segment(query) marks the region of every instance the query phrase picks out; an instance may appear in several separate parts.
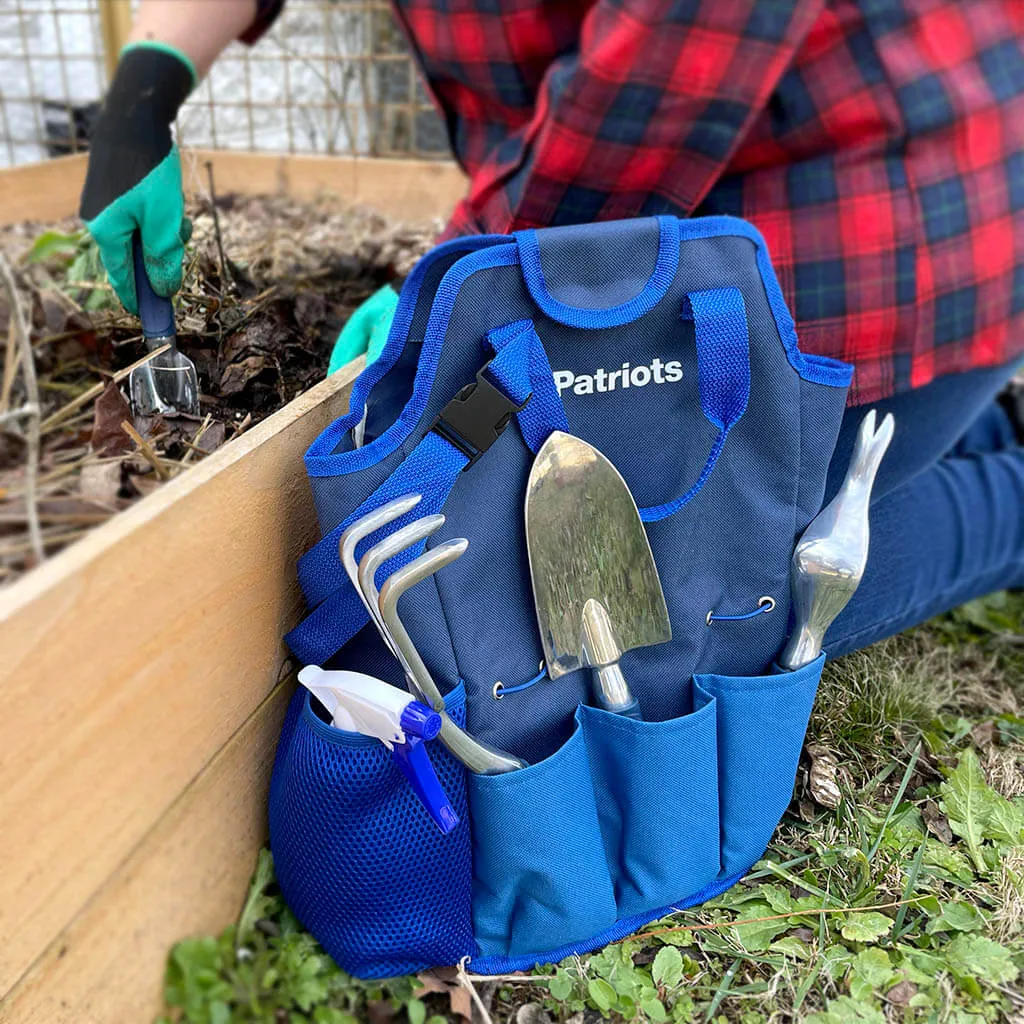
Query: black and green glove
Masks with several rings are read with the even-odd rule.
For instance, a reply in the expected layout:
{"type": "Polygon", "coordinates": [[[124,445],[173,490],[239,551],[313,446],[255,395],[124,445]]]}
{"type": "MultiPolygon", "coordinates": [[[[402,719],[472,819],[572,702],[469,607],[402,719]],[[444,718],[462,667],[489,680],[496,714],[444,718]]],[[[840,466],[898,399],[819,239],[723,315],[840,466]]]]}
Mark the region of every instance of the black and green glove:
{"type": "Polygon", "coordinates": [[[180,108],[199,80],[190,58],[162,43],[141,42],[128,45],[124,50],[91,138],[87,173],[79,213],[95,242],[115,292],[129,312],[138,313],[131,244],[136,230],[140,233],[146,271],[156,294],[169,298],[181,287],[184,246],[192,229],[185,217],[180,157],[170,130],[180,108]]]}

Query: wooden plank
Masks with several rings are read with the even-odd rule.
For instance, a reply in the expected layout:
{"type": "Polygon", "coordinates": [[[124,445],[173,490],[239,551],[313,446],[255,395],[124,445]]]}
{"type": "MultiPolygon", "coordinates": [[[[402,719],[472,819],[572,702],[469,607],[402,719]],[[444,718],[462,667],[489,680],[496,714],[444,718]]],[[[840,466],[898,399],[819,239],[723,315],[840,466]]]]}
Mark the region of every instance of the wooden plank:
{"type": "Polygon", "coordinates": [[[0,171],[0,225],[29,221],[49,222],[77,214],[80,193],[84,181],[87,158],[84,153],[21,166],[0,171]]]}
{"type": "Polygon", "coordinates": [[[153,1020],[161,1008],[162,978],[167,951],[174,942],[189,935],[216,933],[237,917],[259,846],[266,840],[265,800],[274,749],[292,684],[286,683],[276,688],[73,921],[57,936],[15,989],[0,1004],[0,1020],[6,1024],[126,1024],[153,1020]]]}
{"type": "MultiPolygon", "coordinates": [[[[183,154],[184,185],[187,192],[208,190],[205,162],[212,161],[218,194],[233,192],[245,195],[286,194],[309,200],[324,192],[333,193],[352,203],[375,206],[388,216],[414,224],[426,224],[446,217],[466,191],[466,178],[454,164],[445,162],[294,155],[187,149],[183,154]]],[[[79,154],[0,171],[0,225],[28,220],[52,221],[76,214],[88,157],[79,154]]]]}
{"type": "Polygon", "coordinates": [[[108,81],[113,77],[121,50],[128,41],[132,23],[132,13],[130,0],[99,0],[99,7],[101,30],[104,52],[104,60],[108,81]]]}
{"type": "Polygon", "coordinates": [[[287,654],[280,638],[299,618],[303,604],[295,579],[295,560],[316,539],[317,527],[301,456],[315,435],[347,408],[347,395],[362,360],[322,383],[203,462],[0,593],[0,691],[3,697],[0,737],[0,934],[18,938],[0,943],[0,994],[9,989],[277,683],[287,654]]]}

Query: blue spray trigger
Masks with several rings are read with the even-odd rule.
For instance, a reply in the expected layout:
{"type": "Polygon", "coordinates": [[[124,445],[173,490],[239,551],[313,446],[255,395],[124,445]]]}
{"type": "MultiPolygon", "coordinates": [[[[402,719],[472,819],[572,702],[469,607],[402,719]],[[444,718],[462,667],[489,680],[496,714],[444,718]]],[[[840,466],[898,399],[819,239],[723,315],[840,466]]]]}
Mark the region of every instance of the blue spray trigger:
{"type": "Polygon", "coordinates": [[[460,823],[440,783],[425,747],[425,741],[435,738],[442,728],[442,716],[403,691],[374,677],[351,671],[326,671],[317,666],[307,666],[298,673],[299,681],[310,690],[331,714],[333,726],[379,739],[390,750],[397,765],[418,798],[441,832],[446,835],[460,823]]]}
{"type": "Polygon", "coordinates": [[[402,711],[400,722],[403,731],[426,740],[433,739],[440,733],[442,722],[440,714],[419,701],[411,701],[402,711]]]}
{"type": "Polygon", "coordinates": [[[433,738],[440,732],[441,722],[440,715],[418,702],[413,702],[403,712],[402,725],[406,738],[406,743],[396,743],[393,748],[393,758],[413,790],[441,832],[446,835],[460,823],[437,776],[424,742],[433,738]]]}

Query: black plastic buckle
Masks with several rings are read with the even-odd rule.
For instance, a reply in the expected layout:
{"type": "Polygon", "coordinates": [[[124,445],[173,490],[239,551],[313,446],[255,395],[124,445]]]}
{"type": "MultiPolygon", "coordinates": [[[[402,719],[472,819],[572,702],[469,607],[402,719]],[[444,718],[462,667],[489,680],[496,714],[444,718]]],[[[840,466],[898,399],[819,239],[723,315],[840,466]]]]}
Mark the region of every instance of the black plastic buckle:
{"type": "Polygon", "coordinates": [[[489,449],[501,435],[514,414],[522,410],[532,397],[532,392],[522,404],[517,404],[486,378],[487,365],[477,372],[475,381],[463,387],[441,411],[430,428],[454,446],[470,460],[463,471],[474,465],[481,455],[489,449]]]}

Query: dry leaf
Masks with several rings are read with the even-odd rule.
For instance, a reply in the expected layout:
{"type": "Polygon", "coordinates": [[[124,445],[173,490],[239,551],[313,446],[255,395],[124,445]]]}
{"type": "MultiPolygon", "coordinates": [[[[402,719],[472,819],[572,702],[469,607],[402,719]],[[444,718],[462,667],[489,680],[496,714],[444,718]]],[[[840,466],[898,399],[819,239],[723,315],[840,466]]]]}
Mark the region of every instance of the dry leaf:
{"type": "Polygon", "coordinates": [[[908,980],[904,980],[897,984],[886,993],[886,999],[891,1003],[898,1006],[907,1006],[912,998],[918,992],[917,986],[908,980]]]}
{"type": "Polygon", "coordinates": [[[953,841],[953,835],[947,817],[941,811],[934,801],[928,800],[922,810],[922,816],[928,831],[948,847],[953,841]]]}
{"type": "Polygon", "coordinates": [[[125,420],[132,420],[130,406],[116,383],[110,382],[96,401],[93,426],[90,442],[94,450],[104,456],[116,455],[131,449],[131,442],[119,425],[125,420]]]}
{"type": "Polygon", "coordinates": [[[974,743],[978,748],[983,749],[990,746],[996,742],[996,726],[994,720],[988,720],[977,724],[969,731],[974,743]]]}
{"type": "Polygon", "coordinates": [[[838,765],[833,755],[823,745],[813,744],[805,748],[811,760],[809,775],[809,786],[812,798],[819,804],[833,809],[839,805],[842,797],[836,778],[838,770],[838,765]]]}
{"type": "Polygon", "coordinates": [[[224,423],[220,421],[212,422],[202,434],[197,441],[192,442],[200,451],[209,454],[218,448],[225,442],[226,436],[226,427],[224,423]]]}
{"type": "Polygon", "coordinates": [[[436,994],[447,995],[451,1013],[468,1021],[472,1019],[472,999],[469,991],[458,982],[458,973],[456,967],[439,968],[421,973],[417,977],[424,987],[422,994],[436,994]]]}
{"type": "Polygon", "coordinates": [[[83,499],[109,507],[116,507],[121,484],[121,465],[116,462],[104,462],[102,463],[90,463],[84,466],[79,477],[79,493],[83,499]]]}
{"type": "Polygon", "coordinates": [[[257,353],[230,364],[224,369],[219,383],[221,394],[226,397],[236,395],[244,391],[248,384],[256,378],[264,376],[270,381],[276,378],[277,370],[273,360],[266,355],[257,353]]]}

